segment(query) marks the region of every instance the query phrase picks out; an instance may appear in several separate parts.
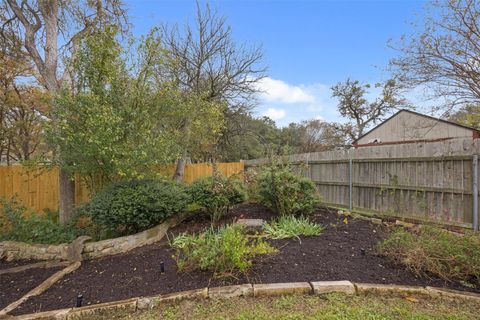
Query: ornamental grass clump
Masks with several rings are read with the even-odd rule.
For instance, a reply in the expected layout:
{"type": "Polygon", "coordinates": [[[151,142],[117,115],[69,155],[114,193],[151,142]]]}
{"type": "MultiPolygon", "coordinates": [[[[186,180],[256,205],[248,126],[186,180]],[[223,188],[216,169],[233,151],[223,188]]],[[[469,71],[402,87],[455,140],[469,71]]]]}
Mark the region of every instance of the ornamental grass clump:
{"type": "Polygon", "coordinates": [[[170,243],[171,247],[175,249],[175,257],[179,271],[207,270],[212,271],[217,276],[223,276],[234,275],[239,272],[244,272],[251,267],[253,258],[257,255],[274,253],[276,249],[272,247],[265,241],[258,237],[247,235],[244,228],[239,225],[227,225],[217,229],[211,228],[200,234],[181,234],[174,238],[170,243]]]}
{"type": "Polygon", "coordinates": [[[480,236],[472,233],[464,235],[457,235],[439,228],[428,226],[424,226],[417,231],[412,232],[402,229],[398,229],[391,234],[388,238],[379,244],[379,251],[383,254],[395,261],[406,265],[408,269],[419,275],[435,275],[447,281],[460,281],[464,283],[479,286],[480,284],[480,236]]]}
{"type": "Polygon", "coordinates": [[[303,236],[318,236],[323,232],[324,228],[322,225],[312,222],[308,218],[304,217],[286,216],[281,216],[281,217],[271,222],[268,222],[263,225],[263,230],[267,237],[274,239],[282,239],[303,236]]]}

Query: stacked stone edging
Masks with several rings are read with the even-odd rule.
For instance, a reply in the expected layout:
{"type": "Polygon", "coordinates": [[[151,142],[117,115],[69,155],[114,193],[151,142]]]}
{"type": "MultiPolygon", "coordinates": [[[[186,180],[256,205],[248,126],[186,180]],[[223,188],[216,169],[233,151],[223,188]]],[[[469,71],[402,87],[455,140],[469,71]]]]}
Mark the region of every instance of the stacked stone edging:
{"type": "MultiPolygon", "coordinates": [[[[161,240],[165,235],[169,227],[171,227],[179,223],[182,219],[172,219],[154,227],[133,235],[93,242],[82,243],[83,247],[81,255],[82,259],[91,259],[126,252],[135,248],[154,243],[161,240]]],[[[4,258],[8,261],[25,259],[42,260],[59,260],[78,261],[71,253],[76,251],[73,248],[75,241],[71,243],[55,245],[37,244],[30,244],[22,242],[10,241],[0,242],[0,258],[4,258]]]]}
{"type": "Polygon", "coordinates": [[[318,295],[337,292],[353,295],[364,295],[373,294],[380,295],[388,294],[407,295],[416,294],[436,298],[447,298],[474,301],[480,304],[480,294],[440,288],[430,287],[393,285],[362,283],[353,283],[349,281],[320,281],[314,282],[275,283],[269,284],[247,284],[219,287],[197,289],[150,297],[131,298],[129,299],[77,308],[70,308],[17,316],[12,316],[8,318],[13,320],[80,319],[86,316],[94,316],[105,315],[111,312],[125,312],[131,314],[139,310],[154,309],[159,303],[183,300],[204,299],[208,298],[217,299],[225,299],[242,296],[247,297],[276,296],[290,294],[313,294],[318,295]]]}

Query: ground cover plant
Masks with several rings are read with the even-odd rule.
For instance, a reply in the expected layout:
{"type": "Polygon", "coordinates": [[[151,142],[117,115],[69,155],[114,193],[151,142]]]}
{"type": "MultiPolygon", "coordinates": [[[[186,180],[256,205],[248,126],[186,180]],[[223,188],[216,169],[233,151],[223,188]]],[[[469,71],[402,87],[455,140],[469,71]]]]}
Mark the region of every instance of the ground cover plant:
{"type": "Polygon", "coordinates": [[[76,232],[69,226],[60,225],[58,222],[58,216],[56,212],[48,211],[42,214],[27,210],[23,205],[14,198],[8,201],[0,197],[0,241],[8,240],[32,243],[38,243],[57,244],[72,241],[76,236],[76,232]]]}
{"type": "Polygon", "coordinates": [[[315,207],[319,202],[314,184],[311,180],[301,176],[299,173],[294,172],[291,166],[278,163],[274,161],[272,163],[264,167],[258,178],[258,186],[260,202],[275,211],[281,215],[307,215],[313,213],[315,207]]]}
{"type": "Polygon", "coordinates": [[[250,297],[219,300],[210,299],[169,303],[164,303],[154,309],[129,315],[116,313],[107,315],[99,319],[137,319],[142,320],[165,319],[171,320],[190,319],[204,320],[208,319],[257,320],[301,320],[305,319],[326,320],[349,320],[382,319],[386,320],[395,319],[465,319],[478,319],[478,304],[474,303],[467,305],[459,301],[411,297],[407,300],[401,297],[355,296],[349,296],[342,294],[330,294],[322,296],[315,296],[293,295],[278,297],[254,298],[250,297]]]}
{"type": "Polygon", "coordinates": [[[95,223],[109,234],[115,236],[133,234],[150,228],[172,217],[185,212],[189,202],[189,198],[183,185],[172,181],[162,180],[135,180],[116,183],[108,187],[94,196],[91,201],[77,210],[77,215],[84,216],[90,216],[95,223]]]}
{"type": "Polygon", "coordinates": [[[178,235],[171,241],[171,245],[176,251],[175,257],[179,271],[192,271],[197,269],[213,271],[217,275],[233,275],[238,272],[245,272],[252,264],[252,260],[256,255],[273,253],[276,250],[261,238],[248,236],[243,226],[237,225],[227,225],[217,229],[211,228],[202,233],[193,235],[185,234],[178,235]]]}
{"type": "Polygon", "coordinates": [[[324,229],[324,227],[319,224],[315,223],[304,217],[286,216],[282,216],[277,219],[273,221],[264,223],[263,227],[263,231],[268,238],[275,239],[282,239],[303,236],[319,236],[324,229]]]}
{"type": "Polygon", "coordinates": [[[454,234],[445,230],[429,226],[422,226],[418,231],[410,231],[400,228],[395,231],[384,241],[379,246],[380,252],[392,259],[407,266],[408,269],[420,275],[435,275],[449,281],[462,281],[466,284],[470,283],[471,285],[480,286],[480,236],[475,234],[469,234],[462,236],[454,234]]]}
{"type": "Polygon", "coordinates": [[[234,177],[227,178],[216,174],[214,176],[197,180],[190,186],[188,191],[193,203],[197,205],[201,208],[210,216],[212,221],[218,221],[221,217],[225,216],[234,205],[244,202],[246,199],[246,194],[239,180],[234,177]]]}

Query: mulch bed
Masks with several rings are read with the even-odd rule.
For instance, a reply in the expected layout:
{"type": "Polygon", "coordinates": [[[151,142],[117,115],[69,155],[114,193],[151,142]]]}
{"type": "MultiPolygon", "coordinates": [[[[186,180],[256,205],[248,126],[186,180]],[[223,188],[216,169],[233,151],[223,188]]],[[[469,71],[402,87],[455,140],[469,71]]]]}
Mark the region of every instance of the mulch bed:
{"type": "Polygon", "coordinates": [[[39,260],[18,260],[8,261],[4,259],[0,259],[0,270],[9,269],[15,267],[27,265],[39,262],[39,260]]]}
{"type": "MultiPolygon", "coordinates": [[[[364,220],[350,218],[347,225],[335,212],[324,209],[318,209],[314,219],[328,228],[319,237],[301,237],[301,239],[275,240],[269,242],[281,250],[273,256],[257,258],[249,273],[235,278],[212,279],[210,272],[177,273],[176,263],[172,258],[172,252],[165,240],[161,242],[134,250],[128,253],[83,262],[79,269],[65,277],[40,296],[31,298],[15,310],[12,314],[21,314],[70,307],[74,306],[77,294],[83,294],[85,304],[93,304],[130,298],[140,296],[149,296],[210,286],[236,284],[248,282],[257,283],[291,282],[296,281],[347,280],[356,282],[413,285],[427,285],[464,290],[469,290],[457,283],[447,283],[437,278],[424,278],[418,277],[386,259],[375,254],[375,245],[387,235],[387,230],[384,226],[376,225],[364,220]],[[160,261],[165,263],[165,274],[160,274],[160,261]],[[364,256],[361,249],[365,250],[364,256]]],[[[245,204],[231,211],[229,216],[221,222],[225,223],[241,217],[271,219],[275,214],[258,204],[245,204]]],[[[175,234],[182,232],[197,232],[209,225],[209,221],[201,214],[184,222],[171,230],[175,234]]]]}
{"type": "Polygon", "coordinates": [[[19,299],[28,292],[40,284],[49,277],[62,268],[51,268],[47,269],[43,268],[34,268],[36,269],[31,269],[21,272],[4,274],[0,275],[0,310],[2,309],[11,303],[19,299]]]}

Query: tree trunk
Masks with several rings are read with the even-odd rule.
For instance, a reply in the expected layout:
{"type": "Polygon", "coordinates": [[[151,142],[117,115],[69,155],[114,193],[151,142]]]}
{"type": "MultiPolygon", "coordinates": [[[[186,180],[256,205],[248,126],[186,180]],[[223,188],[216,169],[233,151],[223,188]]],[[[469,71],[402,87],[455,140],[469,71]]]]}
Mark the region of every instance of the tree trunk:
{"type": "Polygon", "coordinates": [[[73,208],[75,203],[75,182],[71,177],[69,173],[62,169],[60,169],[59,174],[60,195],[59,216],[59,220],[61,224],[65,224],[71,219],[72,215],[73,208]]]}
{"type": "Polygon", "coordinates": [[[183,155],[179,160],[178,159],[173,179],[177,182],[182,182],[183,180],[184,173],[187,159],[187,155],[185,151],[183,155]]]}

